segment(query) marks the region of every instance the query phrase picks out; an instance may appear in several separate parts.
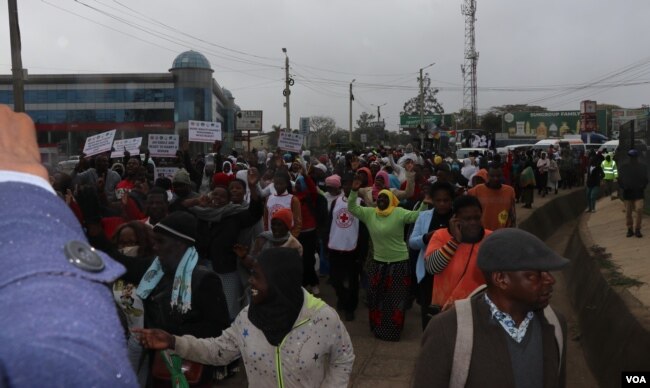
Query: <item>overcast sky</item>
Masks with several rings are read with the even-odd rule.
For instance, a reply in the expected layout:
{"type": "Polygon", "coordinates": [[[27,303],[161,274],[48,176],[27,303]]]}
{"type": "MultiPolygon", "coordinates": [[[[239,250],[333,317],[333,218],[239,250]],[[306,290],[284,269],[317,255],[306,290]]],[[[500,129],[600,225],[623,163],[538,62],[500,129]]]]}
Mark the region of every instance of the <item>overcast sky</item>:
{"type": "MultiPolygon", "coordinates": [[[[376,105],[385,105],[380,110],[390,129],[396,129],[405,100],[417,95],[418,69],[435,61],[435,65],[426,70],[440,89],[438,97],[447,113],[462,109],[462,78],[460,66],[463,62],[465,25],[460,0],[159,0],[22,0],[18,1],[21,30],[23,66],[32,74],[51,73],[88,73],[167,72],[176,55],[190,48],[202,52],[212,64],[216,81],[232,91],[241,109],[264,110],[264,129],[284,122],[284,56],[280,48],[287,47],[294,83],[291,96],[292,127],[297,129],[299,117],[322,115],[333,117],[339,126],[347,130],[349,113],[348,90],[350,81],[355,78],[353,111],[355,121],[362,111],[376,112],[376,105]]],[[[554,110],[577,110],[582,99],[592,99],[631,108],[650,103],[650,75],[650,49],[646,39],[650,2],[646,0],[477,0],[476,45],[480,55],[478,66],[478,105],[480,114],[495,105],[522,103],[538,104],[554,110]],[[614,87],[622,83],[639,85],[614,87]]],[[[0,36],[0,73],[10,74],[11,64],[8,23],[3,21],[0,36]]],[[[0,6],[0,20],[7,21],[7,5],[0,6]]]]}

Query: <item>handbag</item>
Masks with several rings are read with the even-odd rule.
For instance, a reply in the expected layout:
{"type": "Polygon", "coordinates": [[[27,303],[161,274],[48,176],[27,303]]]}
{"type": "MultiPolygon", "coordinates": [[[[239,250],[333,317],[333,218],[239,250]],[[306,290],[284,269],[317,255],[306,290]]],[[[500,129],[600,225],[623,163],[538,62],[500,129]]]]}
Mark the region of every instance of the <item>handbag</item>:
{"type": "Polygon", "coordinates": [[[155,352],[152,370],[152,377],[158,380],[166,381],[170,381],[173,387],[178,387],[182,388],[187,387],[192,384],[198,384],[202,377],[204,365],[193,361],[185,360],[178,356],[169,354],[167,351],[155,352]]]}

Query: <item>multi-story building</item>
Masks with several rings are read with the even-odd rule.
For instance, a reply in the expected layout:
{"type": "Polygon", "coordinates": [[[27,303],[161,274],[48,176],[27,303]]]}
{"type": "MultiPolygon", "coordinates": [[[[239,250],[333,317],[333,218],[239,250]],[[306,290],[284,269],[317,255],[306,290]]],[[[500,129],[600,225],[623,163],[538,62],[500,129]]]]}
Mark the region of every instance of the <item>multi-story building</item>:
{"type": "MultiPolygon", "coordinates": [[[[142,136],[146,144],[148,133],[176,133],[186,137],[188,120],[212,121],[221,122],[227,148],[232,144],[235,127],[235,115],[239,110],[230,91],[221,87],[213,77],[213,71],[209,62],[201,53],[188,51],[177,56],[168,72],[163,73],[115,74],[63,74],[29,75],[25,82],[25,110],[35,122],[39,144],[44,149],[55,149],[59,155],[79,154],[83,148],[86,137],[106,130],[117,129],[116,139],[142,136]]],[[[11,75],[1,75],[0,80],[0,103],[13,105],[12,79],[11,75]]],[[[194,147],[209,147],[209,145],[199,144],[194,147]]]]}

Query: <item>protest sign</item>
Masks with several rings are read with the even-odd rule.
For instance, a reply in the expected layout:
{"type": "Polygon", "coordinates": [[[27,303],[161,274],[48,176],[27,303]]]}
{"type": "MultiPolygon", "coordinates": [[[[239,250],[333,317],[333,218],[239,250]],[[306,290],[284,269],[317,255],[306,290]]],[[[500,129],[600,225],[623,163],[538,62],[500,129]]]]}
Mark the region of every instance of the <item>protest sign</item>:
{"type": "Polygon", "coordinates": [[[221,126],[221,122],[216,122],[196,121],[190,120],[188,122],[188,126],[189,142],[196,142],[213,143],[222,140],[221,126]]]}
{"type": "Polygon", "coordinates": [[[148,138],[148,147],[151,156],[158,157],[175,157],[176,153],[179,149],[179,136],[171,134],[150,134],[148,138]]]}
{"type": "Polygon", "coordinates": [[[116,131],[115,129],[109,131],[88,137],[84,146],[83,153],[87,156],[91,156],[99,154],[111,150],[116,131]]]}
{"type": "Polygon", "coordinates": [[[124,156],[125,149],[132,155],[136,155],[140,153],[140,148],[142,141],[142,136],[137,138],[125,139],[115,140],[113,143],[113,150],[114,150],[111,154],[111,158],[120,158],[124,156]]]}
{"type": "Polygon", "coordinates": [[[174,167],[156,167],[154,175],[155,175],[155,179],[164,178],[174,179],[173,178],[174,176],[179,169],[180,168],[174,167]]]}
{"type": "Polygon", "coordinates": [[[303,141],[303,135],[286,132],[280,132],[278,142],[278,147],[285,151],[296,152],[300,152],[302,147],[303,141]]]}

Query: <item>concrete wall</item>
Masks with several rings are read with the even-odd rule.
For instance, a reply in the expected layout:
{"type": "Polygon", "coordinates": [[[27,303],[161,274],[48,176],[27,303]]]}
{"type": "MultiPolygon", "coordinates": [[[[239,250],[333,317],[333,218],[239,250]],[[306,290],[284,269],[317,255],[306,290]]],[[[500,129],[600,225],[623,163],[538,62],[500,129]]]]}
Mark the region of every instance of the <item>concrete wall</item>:
{"type": "MultiPolygon", "coordinates": [[[[585,353],[589,366],[601,387],[620,387],[621,371],[650,371],[650,314],[647,307],[642,305],[624,289],[610,287],[602,274],[597,261],[593,258],[589,249],[593,244],[589,233],[584,233],[585,229],[584,220],[579,222],[573,232],[564,255],[572,261],[571,265],[564,271],[570,300],[577,314],[580,328],[580,341],[585,353]]],[[[520,224],[521,228],[535,234],[544,240],[552,235],[557,226],[580,217],[587,205],[584,190],[577,190],[572,193],[549,202],[520,224]]]]}

